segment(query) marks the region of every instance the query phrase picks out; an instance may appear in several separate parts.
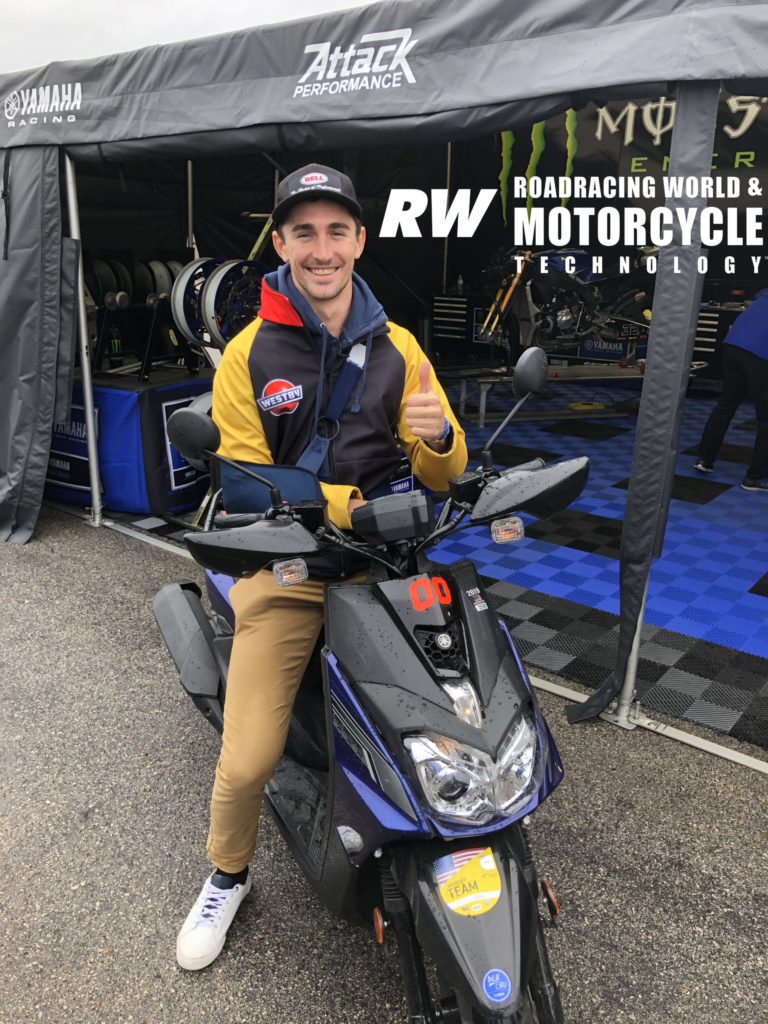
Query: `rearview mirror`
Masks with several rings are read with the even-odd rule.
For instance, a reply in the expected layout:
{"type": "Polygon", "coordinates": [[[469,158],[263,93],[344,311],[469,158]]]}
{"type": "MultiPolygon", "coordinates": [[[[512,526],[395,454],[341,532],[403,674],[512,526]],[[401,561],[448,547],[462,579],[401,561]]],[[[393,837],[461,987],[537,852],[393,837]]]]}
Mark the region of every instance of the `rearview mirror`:
{"type": "Polygon", "coordinates": [[[189,407],[176,410],[168,420],[168,437],[172,444],[190,464],[198,468],[207,454],[216,452],[220,444],[220,434],[218,428],[210,416],[189,407]]]}
{"type": "Polygon", "coordinates": [[[521,398],[541,390],[546,382],[548,375],[548,364],[546,354],[540,347],[529,347],[519,357],[515,366],[513,382],[513,390],[516,397],[521,398]]]}

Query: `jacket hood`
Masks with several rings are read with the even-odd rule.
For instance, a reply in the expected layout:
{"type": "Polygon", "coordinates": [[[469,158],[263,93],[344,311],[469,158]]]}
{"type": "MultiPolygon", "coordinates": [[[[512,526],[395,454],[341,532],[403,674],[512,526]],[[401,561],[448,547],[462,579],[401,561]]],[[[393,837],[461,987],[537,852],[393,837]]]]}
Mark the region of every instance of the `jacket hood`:
{"type": "MultiPolygon", "coordinates": [[[[325,326],[308,302],[295,286],[290,273],[290,266],[286,263],[275,271],[265,276],[262,282],[261,306],[259,314],[262,319],[293,326],[304,326],[321,346],[323,337],[330,337],[325,326]]],[[[353,294],[351,308],[338,339],[340,349],[345,350],[358,340],[366,336],[387,322],[386,313],[368,286],[358,274],[352,273],[353,294]]]]}

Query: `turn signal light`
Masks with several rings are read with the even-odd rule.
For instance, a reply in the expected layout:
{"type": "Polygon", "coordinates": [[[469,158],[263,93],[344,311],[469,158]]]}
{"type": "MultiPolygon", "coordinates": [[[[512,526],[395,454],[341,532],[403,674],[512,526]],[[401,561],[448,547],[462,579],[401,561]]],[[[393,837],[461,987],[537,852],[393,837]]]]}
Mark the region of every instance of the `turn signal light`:
{"type": "Polygon", "coordinates": [[[307,580],[309,575],[307,565],[303,559],[292,559],[294,560],[279,562],[275,563],[273,567],[273,576],[278,585],[282,587],[286,587],[302,583],[307,580]]]}
{"type": "Polygon", "coordinates": [[[522,520],[518,515],[492,521],[490,528],[491,535],[494,542],[500,544],[522,540],[525,535],[524,525],[522,520]]]}

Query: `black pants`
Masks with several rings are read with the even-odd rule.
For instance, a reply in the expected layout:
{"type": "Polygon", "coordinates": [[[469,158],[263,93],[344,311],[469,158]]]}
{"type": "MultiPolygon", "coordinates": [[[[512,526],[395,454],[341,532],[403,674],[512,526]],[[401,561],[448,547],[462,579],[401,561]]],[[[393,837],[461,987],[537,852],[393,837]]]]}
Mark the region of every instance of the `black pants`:
{"type": "Polygon", "coordinates": [[[764,359],[736,345],[724,344],[722,350],[723,384],[721,395],[705,426],[699,448],[699,458],[710,465],[714,462],[732,418],[741,403],[748,397],[753,401],[756,409],[758,428],[750,465],[746,475],[752,478],[768,477],[768,359],[764,359]]]}

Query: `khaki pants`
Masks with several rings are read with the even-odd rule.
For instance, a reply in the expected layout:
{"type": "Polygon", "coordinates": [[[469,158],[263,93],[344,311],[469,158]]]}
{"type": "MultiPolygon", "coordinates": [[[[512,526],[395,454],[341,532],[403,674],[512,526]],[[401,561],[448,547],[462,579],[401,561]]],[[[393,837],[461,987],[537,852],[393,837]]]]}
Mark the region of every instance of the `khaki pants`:
{"type": "MultiPolygon", "coordinates": [[[[235,614],[235,635],[227,682],[222,747],[217,767],[211,803],[211,821],[206,852],[214,866],[228,873],[240,872],[248,863],[254,851],[263,790],[284,750],[294,698],[323,624],[325,586],[330,581],[314,580],[283,589],[276,584],[270,569],[236,583],[229,594],[235,614]]],[[[365,573],[350,577],[347,582],[363,582],[365,573]]]]}

